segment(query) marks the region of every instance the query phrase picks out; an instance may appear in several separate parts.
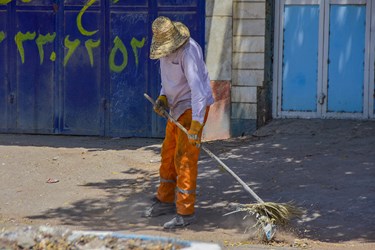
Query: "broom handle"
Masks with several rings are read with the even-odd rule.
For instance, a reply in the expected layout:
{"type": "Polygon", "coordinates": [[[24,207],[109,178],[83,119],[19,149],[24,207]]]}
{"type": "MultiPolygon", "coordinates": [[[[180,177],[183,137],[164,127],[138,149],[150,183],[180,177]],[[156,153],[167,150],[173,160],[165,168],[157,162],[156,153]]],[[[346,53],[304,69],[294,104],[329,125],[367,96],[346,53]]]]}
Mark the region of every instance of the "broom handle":
{"type": "MultiPolygon", "coordinates": [[[[176,125],[186,134],[189,136],[188,131],[185,127],[184,127],[174,118],[168,113],[165,109],[161,108],[162,112],[163,112],[164,116],[170,120],[176,125]]],[[[155,106],[156,104],[156,102],[149,96],[145,93],[144,92],[144,97],[148,100],[155,106]]]]}
{"type": "Polygon", "coordinates": [[[237,175],[225,164],[215,155],[208,149],[206,147],[202,145],[201,147],[211,158],[215,160],[231,175],[242,185],[245,190],[249,193],[260,203],[264,203],[264,202],[249,186],[237,175]]]}
{"type": "MultiPolygon", "coordinates": [[[[248,193],[249,193],[260,203],[264,203],[264,202],[247,184],[237,175],[225,164],[214,154],[207,148],[206,147],[202,145],[201,147],[210,157],[218,162],[224,169],[226,171],[240,183],[248,193]]],[[[189,136],[187,129],[184,127],[175,119],[165,110],[163,108],[163,114],[176,125],[188,136],[189,136]]],[[[156,104],[154,100],[149,96],[145,93],[144,92],[144,97],[148,100],[154,105],[156,104]]]]}

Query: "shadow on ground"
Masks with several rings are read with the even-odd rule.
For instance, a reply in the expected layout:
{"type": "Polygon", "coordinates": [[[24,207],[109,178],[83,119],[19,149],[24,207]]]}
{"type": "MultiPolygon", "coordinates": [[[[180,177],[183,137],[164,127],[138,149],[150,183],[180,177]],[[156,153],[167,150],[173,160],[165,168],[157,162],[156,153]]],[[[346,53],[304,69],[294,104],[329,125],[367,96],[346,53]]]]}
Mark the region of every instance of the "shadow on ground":
{"type": "Polygon", "coordinates": [[[153,147],[153,145],[163,142],[161,138],[121,138],[117,137],[113,138],[107,137],[78,136],[54,135],[40,135],[8,134],[1,134],[0,146],[26,146],[39,147],[62,148],[83,148],[88,149],[88,151],[122,150],[134,150],[142,148],[158,152],[158,147],[153,147]]]}
{"type": "MultiPolygon", "coordinates": [[[[205,143],[207,147],[216,154],[260,196],[266,201],[283,202],[291,201],[306,209],[306,216],[292,222],[296,234],[309,239],[330,242],[337,242],[353,240],[362,240],[368,242],[375,242],[375,210],[375,155],[374,151],[375,139],[375,121],[301,120],[276,120],[259,130],[249,137],[205,143]]],[[[151,219],[141,218],[141,214],[150,203],[150,199],[158,183],[157,172],[140,170],[136,168],[131,168],[123,173],[132,175],[127,179],[109,179],[102,182],[85,184],[86,188],[106,190],[107,196],[103,199],[83,199],[67,207],[60,207],[29,218],[41,220],[58,219],[64,224],[82,226],[97,230],[129,230],[136,231],[145,229],[160,230],[160,226],[170,217],[166,216],[151,219]]],[[[194,231],[213,231],[219,228],[234,229],[241,233],[254,222],[242,219],[244,214],[238,214],[222,217],[224,213],[230,211],[229,204],[233,202],[245,204],[256,202],[231,176],[218,168],[218,164],[202,152],[198,182],[197,207],[198,222],[188,228],[194,231]]]]}

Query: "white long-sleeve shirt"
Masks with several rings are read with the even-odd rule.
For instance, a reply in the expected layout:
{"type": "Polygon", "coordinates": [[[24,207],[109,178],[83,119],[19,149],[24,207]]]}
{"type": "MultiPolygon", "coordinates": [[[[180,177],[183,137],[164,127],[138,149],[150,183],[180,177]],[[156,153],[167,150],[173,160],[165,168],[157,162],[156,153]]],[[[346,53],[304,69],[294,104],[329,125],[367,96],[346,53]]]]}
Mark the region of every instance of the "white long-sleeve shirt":
{"type": "Polygon", "coordinates": [[[206,109],[206,107],[214,103],[208,72],[204,60],[202,50],[199,44],[191,38],[186,44],[175,52],[168,55],[168,56],[160,58],[160,63],[162,86],[160,93],[160,95],[166,95],[171,114],[176,120],[188,109],[192,108],[192,119],[203,123],[206,109]]]}

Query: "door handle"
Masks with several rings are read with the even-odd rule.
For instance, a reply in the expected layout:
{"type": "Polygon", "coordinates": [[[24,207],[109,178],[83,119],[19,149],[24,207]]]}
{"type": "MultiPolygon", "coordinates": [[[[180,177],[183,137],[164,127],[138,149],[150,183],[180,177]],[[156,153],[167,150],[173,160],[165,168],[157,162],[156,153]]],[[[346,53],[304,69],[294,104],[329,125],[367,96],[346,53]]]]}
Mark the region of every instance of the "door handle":
{"type": "Polygon", "coordinates": [[[321,93],[319,97],[318,102],[320,105],[323,105],[325,101],[326,95],[323,93],[321,93]]]}

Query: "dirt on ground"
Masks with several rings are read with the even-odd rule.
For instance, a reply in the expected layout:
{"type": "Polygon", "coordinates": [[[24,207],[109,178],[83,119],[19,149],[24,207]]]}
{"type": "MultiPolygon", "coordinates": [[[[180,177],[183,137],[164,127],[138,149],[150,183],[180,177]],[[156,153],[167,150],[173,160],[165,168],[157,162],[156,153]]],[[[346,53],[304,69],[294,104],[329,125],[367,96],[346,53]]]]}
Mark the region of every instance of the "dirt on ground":
{"type": "Polygon", "coordinates": [[[233,203],[245,204],[256,202],[231,175],[220,169],[218,164],[202,151],[200,158],[196,208],[197,222],[184,229],[170,231],[162,230],[162,224],[172,218],[167,215],[155,218],[142,218],[141,214],[150,204],[159,181],[158,172],[162,139],[132,138],[115,138],[37,135],[0,134],[0,233],[26,226],[42,226],[62,227],[77,230],[102,231],[169,237],[185,240],[217,243],[224,249],[375,249],[375,121],[341,120],[307,120],[290,119],[286,120],[274,120],[251,135],[227,140],[205,142],[205,146],[215,154],[257,193],[264,201],[283,202],[292,201],[307,211],[301,219],[295,219],[286,227],[278,227],[274,241],[268,243],[260,242],[251,227],[255,224],[254,219],[241,213],[226,216],[222,215],[233,210],[233,203]]]}

